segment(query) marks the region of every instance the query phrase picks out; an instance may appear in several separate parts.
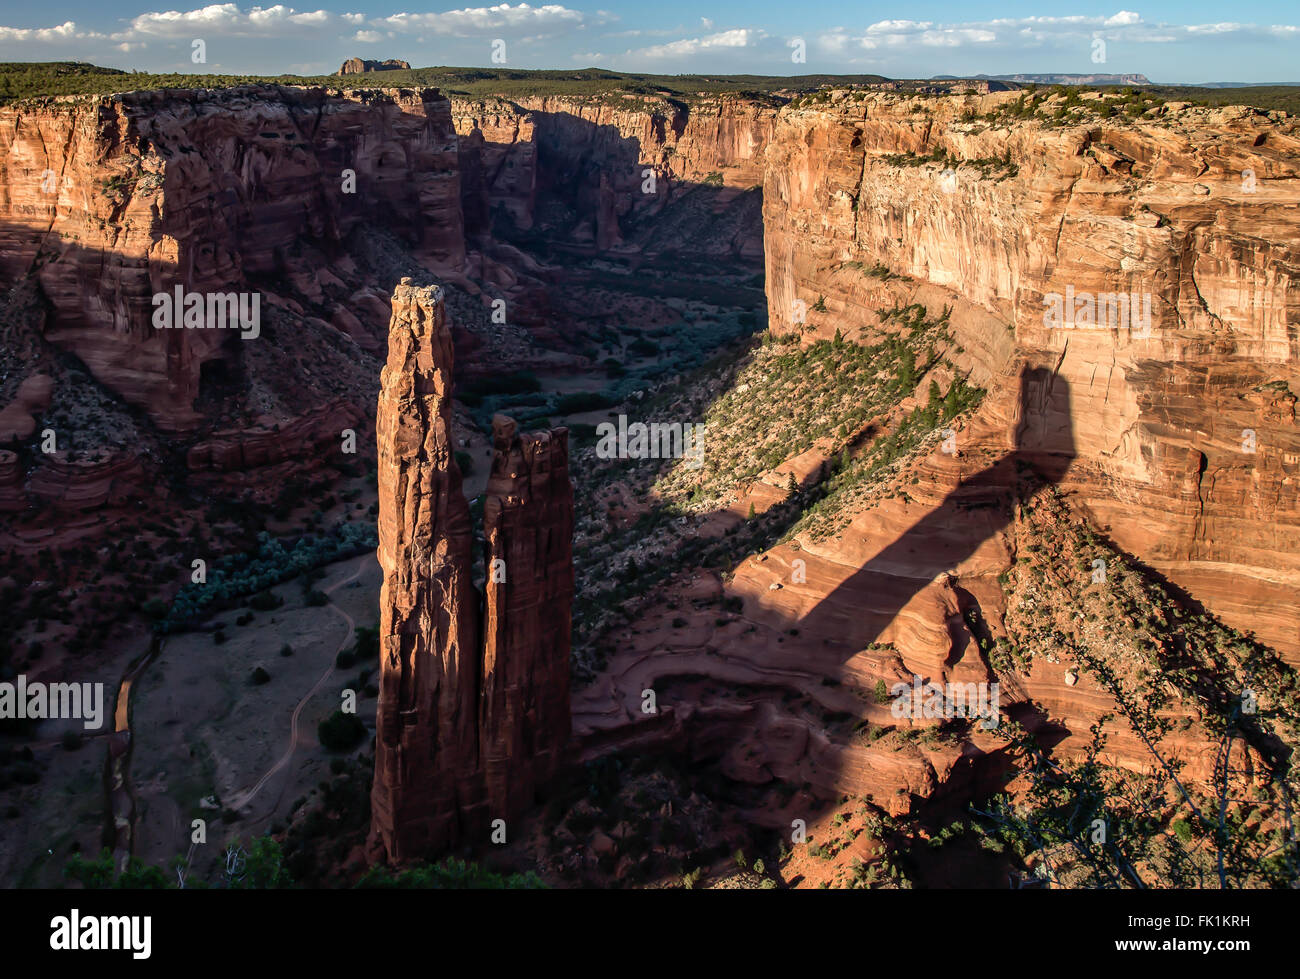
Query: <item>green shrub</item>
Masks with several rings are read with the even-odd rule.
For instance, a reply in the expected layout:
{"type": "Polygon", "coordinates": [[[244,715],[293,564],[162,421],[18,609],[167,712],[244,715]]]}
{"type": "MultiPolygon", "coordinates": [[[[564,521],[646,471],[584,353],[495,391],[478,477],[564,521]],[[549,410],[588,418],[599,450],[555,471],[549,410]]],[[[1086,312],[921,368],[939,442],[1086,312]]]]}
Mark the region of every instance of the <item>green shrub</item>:
{"type": "Polygon", "coordinates": [[[348,714],[336,709],[329,717],[318,725],[318,738],[322,746],[331,751],[346,751],[356,747],[364,739],[366,732],[365,726],[355,714],[348,714]]]}

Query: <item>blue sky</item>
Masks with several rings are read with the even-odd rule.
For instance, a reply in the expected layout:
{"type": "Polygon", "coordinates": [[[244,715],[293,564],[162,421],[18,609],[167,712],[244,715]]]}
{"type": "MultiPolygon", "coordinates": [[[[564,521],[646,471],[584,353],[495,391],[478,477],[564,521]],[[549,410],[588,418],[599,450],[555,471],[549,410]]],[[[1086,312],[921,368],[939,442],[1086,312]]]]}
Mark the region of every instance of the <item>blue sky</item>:
{"type": "Polygon", "coordinates": [[[566,0],[530,4],[487,0],[482,7],[390,0],[311,0],[290,4],[113,2],[55,0],[11,10],[12,0],[0,1],[0,61],[79,60],[138,70],[314,74],[334,71],[345,57],[400,58],[417,65],[493,65],[493,45],[506,66],[529,68],[599,67],[661,73],[877,73],[898,77],[963,74],[1138,72],[1160,82],[1300,81],[1300,6],[1291,2],[1165,2],[1126,6],[1057,0],[1051,7],[1014,0],[890,4],[775,0],[708,2],[624,0],[566,0]],[[204,41],[207,62],[195,65],[191,55],[196,38],[204,41]]]}

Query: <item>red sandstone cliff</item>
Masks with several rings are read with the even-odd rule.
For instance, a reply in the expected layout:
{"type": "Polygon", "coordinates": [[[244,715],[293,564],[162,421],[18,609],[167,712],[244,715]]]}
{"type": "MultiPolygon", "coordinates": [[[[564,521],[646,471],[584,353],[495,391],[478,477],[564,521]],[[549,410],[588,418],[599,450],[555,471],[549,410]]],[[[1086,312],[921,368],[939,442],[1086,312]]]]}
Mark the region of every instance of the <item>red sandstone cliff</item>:
{"type": "Polygon", "coordinates": [[[462,822],[481,822],[476,787],[467,775],[477,770],[476,706],[478,694],[473,668],[476,645],[476,597],[471,580],[471,538],[469,514],[453,452],[451,432],[452,347],[439,287],[413,288],[406,279],[394,294],[388,360],[382,372],[377,424],[379,498],[378,555],[383,574],[381,597],[381,676],[372,813],[374,835],[391,860],[399,860],[446,844],[460,837],[462,822]]]}
{"type": "MultiPolygon", "coordinates": [[[[283,314],[285,331],[327,329],[324,323],[306,325],[302,302],[318,303],[343,277],[327,270],[349,232],[363,223],[379,224],[396,234],[436,268],[458,269],[464,261],[455,137],[447,100],[434,91],[333,91],[249,85],[226,90],[140,92],[23,103],[0,110],[0,276],[10,281],[34,272],[52,309],[44,336],[84,361],[96,379],[133,405],[141,406],[162,430],[190,431],[202,420],[194,405],[203,364],[220,360],[236,365],[254,351],[240,349],[269,339],[241,341],[231,330],[156,330],[151,324],[153,295],[180,286],[191,292],[258,292],[264,325],[283,314]]],[[[323,308],[323,319],[342,315],[323,308]]]]}
{"type": "MultiPolygon", "coordinates": [[[[1300,307],[1295,271],[1300,262],[1300,131],[1292,118],[1238,107],[1212,110],[1171,104],[1138,119],[1055,125],[1042,118],[992,122],[979,117],[1013,100],[1011,94],[917,100],[913,96],[839,94],[827,104],[784,109],[768,152],[764,199],[768,297],[773,331],[825,336],[875,321],[875,310],[904,300],[951,306],[961,366],[979,384],[1000,389],[1015,382],[1018,361],[1048,368],[1069,383],[1076,461],[1061,484],[1123,548],[1149,563],[1228,621],[1294,655],[1300,655],[1300,626],[1293,597],[1300,578],[1300,439],[1294,408],[1300,385],[1300,349],[1294,327],[1300,307]],[[1134,293],[1153,297],[1151,329],[1048,329],[1044,320],[1045,301],[1068,293],[1134,293]],[[1254,432],[1253,451],[1242,450],[1248,432],[1254,432]],[[947,159],[926,162],[938,149],[947,159]]],[[[994,396],[989,411],[1015,401],[994,396]]]]}
{"type": "Polygon", "coordinates": [[[539,223],[575,242],[634,251],[682,245],[684,237],[695,236],[691,244],[701,250],[758,256],[762,246],[756,214],[749,214],[742,195],[762,183],[763,155],[775,127],[776,103],[735,98],[710,98],[687,104],[658,97],[629,96],[621,100],[538,95],[513,102],[503,99],[453,100],[452,113],[460,140],[467,227],[486,227],[485,216],[493,209],[502,210],[519,230],[531,230],[539,223]],[[639,222],[659,216],[703,184],[716,190],[704,228],[676,225],[672,233],[639,222]],[[539,214],[542,199],[561,205],[539,214]],[[647,171],[653,173],[654,190],[647,190],[647,171]]]}

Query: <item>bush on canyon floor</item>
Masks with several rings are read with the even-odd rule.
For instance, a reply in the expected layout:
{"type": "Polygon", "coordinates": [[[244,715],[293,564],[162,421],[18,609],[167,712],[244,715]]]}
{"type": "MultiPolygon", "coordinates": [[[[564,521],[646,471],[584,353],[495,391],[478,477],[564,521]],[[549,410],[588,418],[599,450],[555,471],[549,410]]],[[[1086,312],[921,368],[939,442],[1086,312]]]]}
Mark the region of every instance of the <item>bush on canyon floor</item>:
{"type": "Polygon", "coordinates": [[[117,870],[112,854],[108,848],[104,848],[98,857],[89,859],[79,854],[71,855],[64,866],[63,875],[66,879],[80,883],[85,889],[162,889],[172,886],[169,879],[160,868],[148,865],[136,857],[132,857],[121,871],[117,870]]]}
{"type": "Polygon", "coordinates": [[[166,619],[157,628],[164,633],[177,630],[214,608],[225,607],[246,596],[253,595],[248,604],[259,611],[279,607],[258,595],[271,587],[330,563],[373,549],[377,544],[376,528],[369,524],[345,522],[329,533],[304,535],[296,539],[289,548],[284,540],[278,539],[265,532],[258,533],[258,550],[220,558],[209,567],[207,583],[186,585],[176,596],[166,619]]]}
{"type": "Polygon", "coordinates": [[[382,866],[374,866],[357,882],[356,887],[361,889],[544,889],[548,886],[533,872],[501,874],[486,870],[476,864],[454,858],[449,858],[436,864],[417,863],[408,868],[396,871],[382,866]]]}
{"type": "Polygon", "coordinates": [[[331,751],[348,751],[358,746],[366,736],[365,724],[354,714],[346,713],[336,709],[329,717],[318,725],[318,738],[322,746],[331,751]]]}

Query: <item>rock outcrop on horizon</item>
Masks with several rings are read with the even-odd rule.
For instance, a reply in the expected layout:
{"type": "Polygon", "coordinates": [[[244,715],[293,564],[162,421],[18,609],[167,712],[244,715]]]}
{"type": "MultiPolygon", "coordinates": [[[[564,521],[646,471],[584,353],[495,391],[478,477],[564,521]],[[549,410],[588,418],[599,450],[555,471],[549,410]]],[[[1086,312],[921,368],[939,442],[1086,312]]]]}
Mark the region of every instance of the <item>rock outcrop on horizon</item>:
{"type": "Polygon", "coordinates": [[[377,420],[379,463],[379,559],[383,576],[380,604],[381,675],[372,806],[371,857],[397,863],[425,856],[462,842],[485,842],[492,820],[513,818],[533,802],[536,789],[555,773],[569,735],[569,632],[573,591],[572,552],[573,513],[566,430],[517,435],[513,421],[499,416],[494,425],[495,457],[484,510],[488,572],[483,643],[478,636],[478,596],[472,581],[472,531],[451,435],[452,345],[439,286],[416,287],[405,279],[393,295],[388,362],[384,368],[377,420]]]}
{"type": "Polygon", "coordinates": [[[399,59],[387,59],[383,61],[364,59],[354,57],[344,61],[337,73],[339,76],[396,70],[407,70],[411,67],[410,63],[399,59]]]}

